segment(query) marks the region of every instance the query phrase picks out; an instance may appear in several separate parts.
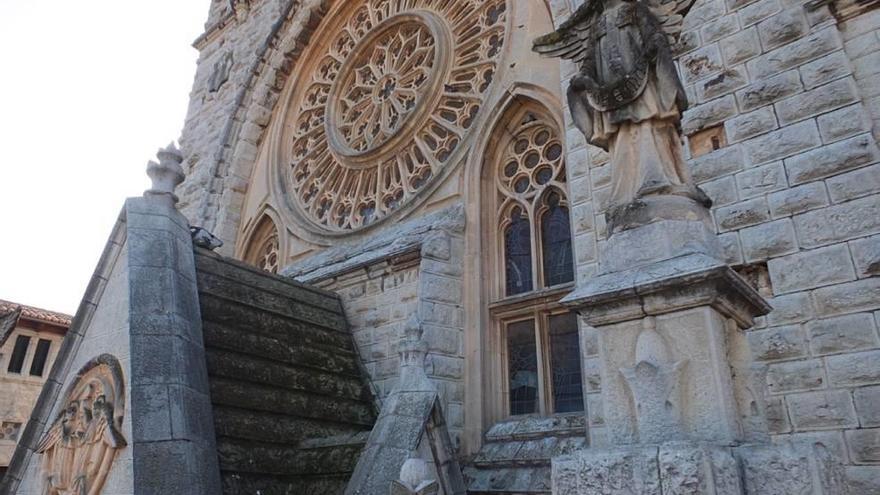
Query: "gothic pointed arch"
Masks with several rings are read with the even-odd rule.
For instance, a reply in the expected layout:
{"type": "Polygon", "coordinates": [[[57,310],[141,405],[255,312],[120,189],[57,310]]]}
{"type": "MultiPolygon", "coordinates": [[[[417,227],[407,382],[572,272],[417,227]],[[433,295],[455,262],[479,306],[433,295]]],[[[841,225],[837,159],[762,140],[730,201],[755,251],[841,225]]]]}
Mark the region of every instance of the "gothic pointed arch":
{"type": "Polygon", "coordinates": [[[254,225],[249,234],[242,250],[242,258],[245,262],[276,275],[282,267],[283,262],[281,244],[281,235],[274,219],[265,211],[254,225]]]}
{"type": "Polygon", "coordinates": [[[574,269],[569,201],[562,126],[556,113],[540,100],[521,93],[510,98],[490,132],[481,164],[479,185],[482,264],[486,310],[483,374],[487,379],[484,408],[490,424],[508,417],[526,414],[551,415],[584,410],[580,370],[577,318],[557,302],[573,285],[574,269]]]}

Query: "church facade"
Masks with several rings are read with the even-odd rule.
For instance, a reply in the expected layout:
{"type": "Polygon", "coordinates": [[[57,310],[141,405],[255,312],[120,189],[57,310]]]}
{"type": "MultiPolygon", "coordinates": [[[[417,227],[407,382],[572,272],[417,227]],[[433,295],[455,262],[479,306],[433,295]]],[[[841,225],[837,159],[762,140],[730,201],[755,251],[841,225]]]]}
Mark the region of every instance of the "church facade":
{"type": "MultiPolygon", "coordinates": [[[[194,42],[200,54],[179,156],[166,149],[160,165],[179,162],[182,182],[175,190],[180,217],[223,241],[214,255],[196,252],[190,291],[206,343],[193,359],[207,359],[207,382],[191,384],[214,425],[200,453],[220,458],[191,469],[219,473],[226,493],[381,493],[388,493],[390,478],[406,493],[422,493],[417,482],[437,479],[441,493],[779,493],[754,459],[790,459],[787,470],[810,478],[819,458],[829,461],[828,482],[808,493],[880,493],[880,13],[876,1],[708,0],[646,3],[669,35],[667,84],[680,83],[667,110],[676,148],[635,131],[609,146],[585,130],[578,102],[604,110],[599,92],[579,100],[571,95],[585,62],[557,37],[542,38],[556,48],[543,50],[534,42],[550,32],[598,47],[624,32],[642,46],[641,12],[601,1],[613,15],[594,14],[577,0],[214,0],[204,34],[194,42]],[[225,388],[216,347],[223,307],[212,302],[231,280],[249,280],[261,271],[307,286],[270,289],[329,311],[309,324],[344,327],[353,342],[344,352],[368,394],[345,397],[354,412],[370,402],[376,411],[359,413],[344,442],[324,430],[294,443],[310,452],[344,444],[351,461],[337,485],[296,485],[281,466],[267,486],[233,465],[244,457],[262,463],[234,432],[250,420],[216,405],[225,388]],[[649,476],[611,454],[598,460],[588,454],[670,441],[759,448],[712,456],[716,475],[740,465],[728,491],[676,491],[663,479],[651,490],[649,476]],[[619,163],[680,154],[689,204],[646,205],[649,217],[621,208],[619,163]],[[392,467],[370,464],[370,456],[392,460],[383,427],[406,429],[404,400],[427,404],[410,450],[384,479],[368,475],[392,467]],[[602,475],[646,484],[613,490],[589,484],[602,475]],[[769,445],[805,445],[819,454],[776,454],[769,445]],[[669,261],[708,253],[709,265],[671,266],[669,261]],[[711,339],[698,331],[678,334],[678,327],[711,329],[711,339]],[[628,476],[607,466],[628,465],[628,476]],[[658,399],[646,382],[665,391],[658,399]]],[[[82,370],[99,375],[107,390],[129,390],[130,400],[103,451],[136,472],[115,477],[110,467],[92,476],[144,494],[138,481],[137,419],[149,408],[136,406],[138,366],[101,358],[82,370]]],[[[38,492],[24,473],[36,473],[35,459],[69,447],[64,442],[40,447],[34,426],[32,460],[17,473],[21,494],[38,492]]],[[[128,240],[121,252],[133,249],[142,209],[128,207],[128,240]]],[[[628,56],[609,50],[607,73],[628,56]]],[[[118,411],[127,394],[113,393],[118,411]]],[[[663,449],[648,462],[665,463],[663,449]]],[[[269,450],[273,441],[248,439],[269,450]]],[[[58,381],[72,380],[78,364],[58,381]]]]}

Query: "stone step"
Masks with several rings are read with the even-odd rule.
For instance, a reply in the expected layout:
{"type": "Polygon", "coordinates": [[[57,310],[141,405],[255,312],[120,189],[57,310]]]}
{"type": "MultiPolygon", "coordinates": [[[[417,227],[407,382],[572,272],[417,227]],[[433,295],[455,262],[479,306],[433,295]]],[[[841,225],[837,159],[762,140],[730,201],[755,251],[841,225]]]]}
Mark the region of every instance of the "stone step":
{"type": "Polygon", "coordinates": [[[215,348],[206,348],[206,359],[209,376],[239,380],[256,384],[268,385],[289,390],[298,390],[317,395],[368,401],[370,397],[368,389],[360,376],[347,374],[329,372],[310,368],[298,367],[215,348]]]}
{"type": "Polygon", "coordinates": [[[344,316],[341,312],[333,311],[297,301],[289,296],[258,290],[228,278],[217,276],[207,272],[197,271],[197,282],[201,300],[203,295],[211,295],[231,302],[235,302],[274,314],[332,330],[343,331],[346,327],[346,321],[344,316]]]}
{"type": "Polygon", "coordinates": [[[200,304],[203,321],[217,323],[241,330],[245,332],[294,339],[305,345],[320,343],[325,346],[330,346],[353,351],[353,346],[352,338],[346,326],[335,328],[305,322],[299,319],[265,311],[259,308],[206,293],[200,293],[200,304]]]}
{"type": "Polygon", "coordinates": [[[222,473],[223,493],[228,494],[292,495],[343,495],[349,475],[309,477],[275,476],[246,473],[222,473]]]}
{"type": "Polygon", "coordinates": [[[314,395],[309,393],[231,379],[215,377],[210,382],[211,399],[214,404],[241,408],[269,413],[293,415],[298,417],[340,422],[370,428],[374,421],[375,415],[372,403],[366,401],[314,395]]]}
{"type": "Polygon", "coordinates": [[[227,406],[214,403],[214,421],[216,434],[221,437],[258,442],[266,444],[297,445],[305,439],[333,436],[351,432],[355,425],[350,425],[337,421],[315,419],[227,406]]]}
{"type": "Polygon", "coordinates": [[[198,271],[215,275],[226,278],[240,285],[245,285],[257,290],[273,293],[337,313],[342,313],[341,302],[336,294],[300,283],[289,278],[278,276],[239,261],[222,257],[206,250],[197,249],[195,258],[198,271]]]}
{"type": "Polygon", "coordinates": [[[218,453],[221,471],[241,473],[266,474],[273,476],[301,476],[349,474],[353,471],[358,456],[363,447],[363,444],[346,445],[320,451],[314,450],[305,452],[293,446],[250,441],[243,439],[224,437],[218,437],[218,453]]]}
{"type": "Polygon", "coordinates": [[[259,357],[297,366],[301,366],[356,376],[360,373],[355,354],[349,350],[320,343],[311,343],[315,338],[303,340],[291,335],[264,335],[231,328],[207,320],[203,325],[204,340],[207,347],[227,350],[251,356],[259,357]]]}

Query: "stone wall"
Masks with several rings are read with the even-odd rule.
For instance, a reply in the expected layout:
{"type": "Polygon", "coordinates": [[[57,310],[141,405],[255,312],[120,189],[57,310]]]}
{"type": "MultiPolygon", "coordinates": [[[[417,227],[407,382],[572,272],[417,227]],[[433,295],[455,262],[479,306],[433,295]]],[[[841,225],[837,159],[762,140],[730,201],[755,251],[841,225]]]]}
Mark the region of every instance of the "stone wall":
{"type": "MultiPolygon", "coordinates": [[[[455,230],[433,229],[428,227],[438,215],[433,215],[419,221],[404,225],[370,244],[340,249],[356,257],[356,268],[352,268],[350,260],[331,263],[335,250],[309,260],[309,266],[321,267],[322,271],[311,274],[306,270],[295,277],[339,294],[363,364],[372,382],[375,394],[380,402],[390,393],[398,381],[400,366],[398,347],[407,320],[414,314],[419,315],[424,332],[423,339],[428,345],[426,373],[438,389],[454,445],[458,447],[464,424],[464,322],[462,288],[464,240],[455,230]]],[[[460,218],[460,209],[440,214],[460,218]]],[[[297,273],[295,266],[288,269],[288,274],[297,273]]]]}
{"type": "MultiPolygon", "coordinates": [[[[754,358],[768,365],[767,380],[772,432],[777,440],[791,437],[823,442],[843,457],[855,483],[875,483],[880,474],[880,433],[877,410],[880,405],[880,341],[878,337],[880,297],[880,168],[877,144],[880,71],[880,11],[874,10],[841,22],[827,5],[809,5],[796,0],[698,0],[685,21],[678,65],[692,105],[684,115],[683,130],[695,144],[708,133],[720,133],[721,148],[689,161],[695,179],[714,201],[713,215],[730,264],[739,267],[768,268],[773,312],[760,320],[748,339],[754,358]]],[[[609,174],[606,153],[588,145],[569,119],[567,127],[570,186],[575,203],[573,218],[579,281],[595,274],[597,249],[605,237],[603,212],[607,205],[609,174]]],[[[584,328],[585,389],[595,393],[600,387],[591,329],[584,328]]],[[[603,444],[600,396],[589,394],[589,413],[594,446],[603,444]]],[[[562,0],[552,2],[556,19],[564,19],[576,5],[562,0]]],[[[563,78],[571,78],[576,67],[563,63],[563,78]]]]}

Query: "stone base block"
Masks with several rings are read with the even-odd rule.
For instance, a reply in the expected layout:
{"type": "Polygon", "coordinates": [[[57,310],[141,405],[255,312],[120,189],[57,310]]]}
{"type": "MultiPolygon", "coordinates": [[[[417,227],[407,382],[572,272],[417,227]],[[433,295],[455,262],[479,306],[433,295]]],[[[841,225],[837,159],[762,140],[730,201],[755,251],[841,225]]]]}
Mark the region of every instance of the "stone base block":
{"type": "Polygon", "coordinates": [[[822,444],[767,444],[730,447],[689,443],[670,443],[662,445],[585,450],[572,455],[557,457],[552,460],[552,494],[557,495],[776,495],[797,494],[820,495],[848,495],[843,466],[822,444]]]}

